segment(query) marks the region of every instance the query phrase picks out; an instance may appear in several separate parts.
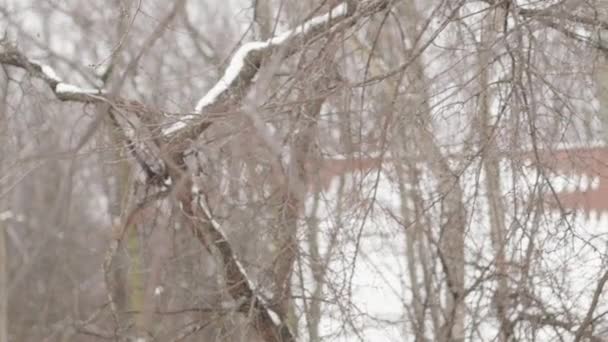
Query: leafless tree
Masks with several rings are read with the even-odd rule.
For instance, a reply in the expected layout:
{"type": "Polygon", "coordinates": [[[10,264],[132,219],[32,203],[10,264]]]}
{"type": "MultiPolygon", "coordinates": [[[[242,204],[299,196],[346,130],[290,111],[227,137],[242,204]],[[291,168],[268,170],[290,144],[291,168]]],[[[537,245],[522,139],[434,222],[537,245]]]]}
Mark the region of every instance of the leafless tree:
{"type": "Polygon", "coordinates": [[[137,0],[87,1],[8,1],[0,6],[0,90],[0,341],[216,341],[330,341],[607,340],[605,284],[608,280],[604,213],[586,200],[608,183],[606,136],[606,34],[608,27],[608,4],[601,0],[519,1],[266,0],[213,2],[137,0]]]}

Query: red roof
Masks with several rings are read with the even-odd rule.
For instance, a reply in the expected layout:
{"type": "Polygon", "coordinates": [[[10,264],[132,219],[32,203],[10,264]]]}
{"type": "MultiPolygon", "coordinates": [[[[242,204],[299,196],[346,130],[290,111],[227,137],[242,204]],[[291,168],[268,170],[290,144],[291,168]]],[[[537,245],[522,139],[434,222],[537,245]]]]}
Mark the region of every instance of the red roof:
{"type": "Polygon", "coordinates": [[[538,152],[538,158],[532,158],[533,161],[538,161],[547,170],[554,174],[570,178],[569,182],[574,182],[573,187],[566,187],[556,193],[561,205],[565,209],[582,209],[587,212],[592,211],[608,211],[608,148],[604,147],[592,147],[590,148],[575,148],[546,152],[538,152]],[[594,181],[597,185],[593,187],[589,186],[581,187],[579,180],[585,176],[588,182],[594,181]]]}
{"type": "MultiPolygon", "coordinates": [[[[572,148],[556,150],[542,150],[535,153],[526,154],[522,161],[527,167],[541,166],[546,172],[547,177],[554,180],[555,175],[566,178],[573,185],[555,189],[562,209],[582,209],[586,211],[608,211],[608,147],[589,147],[587,148],[572,148]],[[586,185],[580,182],[581,178],[586,178],[586,185]],[[589,186],[593,182],[593,187],[589,186]]],[[[310,191],[326,190],[334,178],[353,172],[367,173],[378,168],[381,163],[381,158],[364,157],[363,158],[341,159],[324,159],[320,162],[308,164],[308,169],[310,176],[310,191]]],[[[551,191],[549,191],[547,200],[551,201],[555,199],[551,191]]]]}

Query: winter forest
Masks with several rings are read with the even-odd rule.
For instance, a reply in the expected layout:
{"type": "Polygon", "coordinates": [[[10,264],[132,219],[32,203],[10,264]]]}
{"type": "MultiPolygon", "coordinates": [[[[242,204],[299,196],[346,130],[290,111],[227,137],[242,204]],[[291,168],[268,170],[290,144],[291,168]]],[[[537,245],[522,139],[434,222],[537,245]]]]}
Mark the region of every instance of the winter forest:
{"type": "Polygon", "coordinates": [[[608,53],[608,0],[97,0],[0,0],[0,342],[43,341],[252,341],[263,342],[380,341],[498,341],[608,341],[608,53]]]}

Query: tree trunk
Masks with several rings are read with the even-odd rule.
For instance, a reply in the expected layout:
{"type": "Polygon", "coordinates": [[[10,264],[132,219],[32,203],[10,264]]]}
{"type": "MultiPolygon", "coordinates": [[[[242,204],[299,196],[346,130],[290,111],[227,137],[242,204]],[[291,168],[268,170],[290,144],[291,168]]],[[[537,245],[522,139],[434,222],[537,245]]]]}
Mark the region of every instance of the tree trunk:
{"type": "Polygon", "coordinates": [[[500,21],[496,22],[492,20],[494,17],[499,18],[503,17],[501,8],[497,8],[494,16],[488,15],[482,25],[480,49],[478,58],[479,68],[479,87],[480,91],[478,116],[480,137],[478,147],[482,154],[482,159],[488,203],[491,243],[494,253],[496,288],[494,298],[494,306],[500,326],[498,338],[498,342],[507,342],[512,334],[512,324],[508,317],[509,301],[508,303],[507,262],[505,254],[506,244],[506,231],[504,202],[502,202],[501,177],[498,152],[496,144],[495,128],[500,122],[492,122],[491,96],[489,83],[491,67],[490,63],[491,57],[491,45],[496,37],[496,28],[499,27],[500,21]]]}

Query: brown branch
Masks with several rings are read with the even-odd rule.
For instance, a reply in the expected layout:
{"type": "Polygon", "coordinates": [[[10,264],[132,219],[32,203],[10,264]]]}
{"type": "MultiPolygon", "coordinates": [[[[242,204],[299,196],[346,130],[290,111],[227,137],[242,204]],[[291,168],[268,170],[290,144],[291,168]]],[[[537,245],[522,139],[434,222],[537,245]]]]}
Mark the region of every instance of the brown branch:
{"type": "Polygon", "coordinates": [[[285,319],[272,309],[265,299],[261,297],[233,249],[222,227],[213,217],[203,195],[196,185],[192,185],[192,180],[188,179],[179,186],[176,194],[186,217],[190,219],[195,236],[208,250],[215,249],[218,253],[224,267],[228,292],[238,305],[237,310],[244,313],[249,313],[253,308],[254,327],[258,331],[265,341],[288,342],[296,341],[295,335],[286,323],[285,319]]]}
{"type": "Polygon", "coordinates": [[[119,245],[126,231],[131,227],[141,221],[141,214],[152,204],[168,195],[169,191],[165,190],[148,196],[136,205],[129,214],[122,225],[117,225],[112,228],[112,236],[110,241],[110,245],[105,255],[103,265],[104,282],[106,287],[108,301],[111,313],[116,326],[120,326],[119,323],[118,308],[114,297],[112,293],[116,285],[115,284],[110,276],[114,260],[115,260],[119,245]]]}
{"type": "Polygon", "coordinates": [[[239,104],[250,88],[261,66],[273,53],[278,51],[284,59],[298,52],[305,46],[328,34],[337,32],[352,26],[361,18],[370,16],[386,8],[391,0],[369,0],[360,2],[348,0],[335,7],[328,13],[310,19],[303,24],[293,29],[276,35],[268,40],[245,43],[235,52],[223,76],[199,101],[196,107],[196,115],[186,115],[172,125],[163,130],[163,134],[175,141],[195,140],[212,123],[208,120],[201,120],[201,114],[205,115],[224,112],[239,104]]]}
{"type": "Polygon", "coordinates": [[[63,82],[62,80],[50,66],[44,65],[33,61],[20,52],[15,45],[5,40],[0,40],[0,64],[8,65],[20,68],[25,70],[33,77],[38,78],[45,82],[51,89],[55,96],[62,101],[69,101],[89,103],[101,101],[104,96],[103,90],[94,88],[88,89],[84,89],[68,83],[63,82]]]}
{"type": "MultiPolygon", "coordinates": [[[[598,282],[598,283],[593,295],[592,302],[583,321],[579,327],[576,332],[575,339],[576,342],[580,341],[585,335],[589,326],[590,326],[593,320],[593,315],[596,308],[599,302],[600,296],[602,295],[604,286],[608,280],[608,271],[606,271],[598,282]]],[[[592,335],[592,331],[588,333],[592,335]]]]}
{"type": "MultiPolygon", "coordinates": [[[[193,231],[198,240],[208,249],[212,247],[217,251],[225,269],[225,274],[229,295],[239,304],[239,311],[248,312],[253,309],[254,327],[265,341],[295,341],[296,337],[287,324],[285,312],[276,312],[264,298],[259,295],[255,286],[234,251],[221,225],[214,219],[203,195],[191,178],[182,176],[190,174],[183,162],[183,151],[189,144],[183,142],[195,140],[205,129],[211,125],[210,121],[200,121],[200,116],[189,115],[166,129],[164,135],[172,138],[174,165],[184,165],[181,173],[170,172],[174,178],[184,177],[175,181],[176,195],[186,216],[191,220],[193,231]],[[198,118],[199,122],[192,124],[186,121],[194,121],[198,118]]],[[[274,51],[280,50],[282,59],[292,55],[319,37],[354,25],[358,18],[371,15],[384,8],[390,1],[384,0],[362,2],[357,9],[355,1],[347,1],[336,7],[329,13],[323,16],[313,18],[294,29],[278,35],[266,41],[245,44],[237,50],[223,76],[216,84],[199,102],[195,112],[214,115],[240,103],[248,92],[260,67],[274,51]]]]}
{"type": "Polygon", "coordinates": [[[551,28],[567,37],[568,38],[573,39],[582,43],[588,44],[597,49],[604,52],[608,52],[608,46],[603,45],[601,41],[594,41],[593,39],[582,36],[576,33],[562,25],[554,21],[550,18],[546,16],[541,16],[539,17],[534,17],[530,18],[536,20],[547,27],[551,28]]]}
{"type": "MultiPolygon", "coordinates": [[[[575,328],[575,324],[570,322],[558,319],[554,315],[546,313],[547,314],[530,314],[521,312],[523,313],[519,313],[514,323],[519,321],[520,322],[524,321],[535,325],[546,326],[550,326],[556,328],[560,328],[570,332],[575,328]]],[[[601,337],[597,336],[588,331],[581,331],[581,337],[586,337],[592,342],[601,342],[605,340],[601,337]]]]}
{"type": "MultiPolygon", "coordinates": [[[[356,23],[357,18],[370,15],[384,8],[390,1],[365,1],[356,8],[354,1],[345,2],[324,16],[313,18],[293,30],[278,35],[264,42],[248,43],[238,49],[221,79],[199,102],[196,109],[198,113],[212,114],[224,111],[235,105],[239,105],[248,92],[261,65],[277,50],[282,53],[282,59],[292,55],[321,36],[333,33],[351,26],[356,23]]],[[[191,219],[194,234],[207,249],[215,248],[225,268],[225,275],[229,294],[238,303],[240,312],[247,312],[253,309],[254,327],[265,341],[295,341],[296,338],[287,323],[285,310],[275,311],[266,300],[259,295],[255,286],[234,251],[221,225],[214,219],[203,195],[196,184],[192,184],[192,180],[180,181],[180,186],[176,191],[185,214],[191,219]]],[[[188,147],[183,141],[194,140],[212,123],[205,121],[188,125],[187,120],[196,120],[197,116],[189,116],[176,123],[163,132],[167,136],[174,136],[174,141],[183,148],[188,147]]],[[[180,165],[182,151],[177,150],[175,164],[180,165]]]]}
{"type": "MultiPolygon", "coordinates": [[[[286,319],[273,310],[264,298],[260,296],[234,251],[221,226],[213,217],[201,193],[193,185],[190,177],[192,173],[184,163],[183,151],[212,123],[208,120],[200,122],[200,114],[212,115],[223,112],[234,106],[238,106],[252,85],[261,65],[275,52],[279,52],[282,60],[300,51],[307,45],[328,34],[338,32],[354,25],[361,18],[370,16],[379,11],[384,9],[390,4],[391,0],[366,0],[362,1],[348,0],[324,15],[310,19],[294,29],[283,33],[263,42],[246,43],[237,50],[223,76],[213,88],[202,98],[197,107],[197,115],[182,116],[180,120],[163,131],[163,136],[171,138],[167,143],[170,157],[165,162],[172,180],[176,195],[186,216],[191,219],[194,233],[204,246],[217,250],[222,263],[224,263],[229,295],[239,304],[238,311],[245,312],[254,311],[254,326],[265,341],[295,341],[296,337],[286,323],[286,319]]],[[[48,85],[59,100],[81,102],[86,103],[103,101],[113,103],[101,89],[84,89],[63,82],[49,66],[39,64],[29,59],[14,46],[4,41],[0,41],[0,64],[10,65],[24,69],[33,77],[41,79],[48,85]]],[[[112,256],[118,245],[118,240],[113,240],[104,263],[104,271],[107,272],[111,266],[112,256]]],[[[116,310],[110,295],[109,301],[116,320],[116,310]]],[[[118,115],[122,109],[113,107],[118,115]]]]}
{"type": "MultiPolygon", "coordinates": [[[[523,8],[510,6],[509,10],[514,15],[519,15],[530,20],[535,20],[542,24],[559,32],[571,39],[584,43],[589,44],[595,48],[604,52],[608,52],[608,47],[600,41],[595,41],[594,39],[582,36],[569,29],[564,25],[565,23],[576,24],[587,26],[590,33],[597,29],[608,30],[608,22],[601,19],[584,16],[558,9],[554,6],[550,6],[546,8],[537,9],[533,8],[523,8]]],[[[489,4],[496,6],[495,0],[484,0],[489,4]]]]}
{"type": "Polygon", "coordinates": [[[603,29],[608,30],[608,22],[601,20],[578,15],[570,12],[561,11],[557,11],[550,8],[548,9],[535,9],[519,8],[515,11],[521,15],[526,17],[535,18],[546,18],[564,20],[574,23],[576,23],[603,29]]]}

